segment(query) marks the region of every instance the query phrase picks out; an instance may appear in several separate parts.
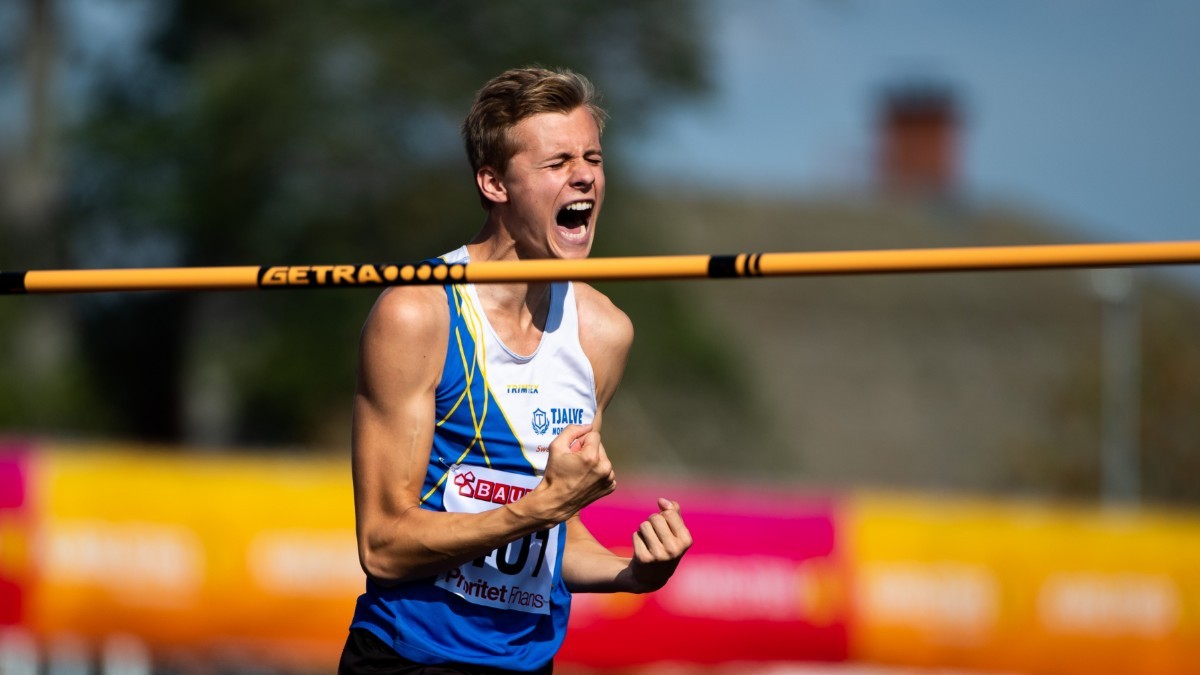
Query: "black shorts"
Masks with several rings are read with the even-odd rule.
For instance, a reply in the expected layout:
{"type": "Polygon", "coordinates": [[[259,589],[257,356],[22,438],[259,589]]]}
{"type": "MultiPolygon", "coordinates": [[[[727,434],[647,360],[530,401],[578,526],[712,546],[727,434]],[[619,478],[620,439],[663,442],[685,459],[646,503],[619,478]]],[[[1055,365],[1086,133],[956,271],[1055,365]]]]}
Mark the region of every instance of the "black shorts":
{"type": "Polygon", "coordinates": [[[534,671],[515,671],[479,665],[452,663],[430,665],[414,662],[400,655],[368,630],[354,628],[350,630],[338,668],[338,675],[552,675],[553,661],[534,671]]]}

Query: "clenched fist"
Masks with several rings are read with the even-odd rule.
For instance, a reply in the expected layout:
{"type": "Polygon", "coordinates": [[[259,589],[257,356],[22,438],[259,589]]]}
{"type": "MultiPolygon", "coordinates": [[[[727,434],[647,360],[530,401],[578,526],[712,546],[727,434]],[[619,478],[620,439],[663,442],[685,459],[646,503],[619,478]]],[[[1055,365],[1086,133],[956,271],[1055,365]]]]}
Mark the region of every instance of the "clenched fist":
{"type": "Polygon", "coordinates": [[[665,585],[676,569],[682,557],[692,545],[692,537],[683,520],[678,503],[664,498],[658,498],[659,512],[648,517],[633,535],[634,556],[631,561],[629,571],[640,592],[654,591],[665,585]]]}
{"type": "Polygon", "coordinates": [[[564,429],[549,446],[547,465],[542,482],[537,489],[550,505],[554,522],[563,522],[576,514],[586,506],[614,491],[616,483],[613,467],[607,456],[599,434],[589,425],[571,425],[564,429]]]}

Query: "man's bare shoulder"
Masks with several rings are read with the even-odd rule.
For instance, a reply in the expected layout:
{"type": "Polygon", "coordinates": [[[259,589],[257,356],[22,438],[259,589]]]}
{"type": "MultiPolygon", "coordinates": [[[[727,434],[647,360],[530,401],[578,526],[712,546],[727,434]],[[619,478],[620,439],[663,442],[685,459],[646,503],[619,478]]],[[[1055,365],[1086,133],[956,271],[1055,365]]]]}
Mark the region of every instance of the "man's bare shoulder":
{"type": "Polygon", "coordinates": [[[627,352],[633,340],[634,332],[633,325],[629,317],[606,296],[588,284],[577,282],[574,285],[580,324],[581,340],[594,343],[605,351],[612,350],[627,352]]]}
{"type": "Polygon", "coordinates": [[[441,286],[405,286],[388,288],[380,295],[367,318],[363,331],[364,346],[375,339],[398,340],[409,346],[445,336],[449,326],[449,317],[445,292],[441,286]]]}

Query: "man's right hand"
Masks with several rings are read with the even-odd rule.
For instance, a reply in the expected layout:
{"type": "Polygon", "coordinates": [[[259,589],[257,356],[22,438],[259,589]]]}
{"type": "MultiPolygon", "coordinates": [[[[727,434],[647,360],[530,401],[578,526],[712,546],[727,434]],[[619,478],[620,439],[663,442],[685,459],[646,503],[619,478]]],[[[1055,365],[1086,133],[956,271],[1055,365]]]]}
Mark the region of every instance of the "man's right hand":
{"type": "Polygon", "coordinates": [[[526,497],[545,500],[542,506],[554,522],[563,522],[576,514],[586,506],[613,492],[616,484],[613,468],[607,456],[598,432],[593,430],[592,425],[572,425],[565,428],[549,446],[547,466],[541,484],[526,497]]]}

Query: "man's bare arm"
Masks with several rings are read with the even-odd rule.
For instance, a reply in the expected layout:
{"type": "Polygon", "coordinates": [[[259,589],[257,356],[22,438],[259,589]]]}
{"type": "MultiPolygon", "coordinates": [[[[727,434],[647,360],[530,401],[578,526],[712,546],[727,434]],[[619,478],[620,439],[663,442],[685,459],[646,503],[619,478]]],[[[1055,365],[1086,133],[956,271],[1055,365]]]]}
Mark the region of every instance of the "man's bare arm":
{"type": "MultiPolygon", "coordinates": [[[[597,541],[577,516],[567,522],[567,542],[563,560],[563,577],[572,592],[649,592],[662,587],[673,573],[682,556],[692,544],[691,536],[681,517],[678,503],[660,498],[658,512],[650,515],[633,535],[633,557],[618,556],[597,541]]],[[[611,400],[623,375],[633,338],[633,327],[627,316],[600,293],[583,284],[576,284],[580,313],[580,342],[591,363],[596,380],[598,410],[593,425],[599,431],[603,411],[611,400]]]]}
{"type": "Polygon", "coordinates": [[[633,557],[618,556],[599,543],[584,526],[577,516],[567,523],[567,550],[569,555],[564,558],[564,576],[571,592],[618,592],[645,593],[661,589],[673,574],[683,556],[692,544],[692,536],[683,521],[678,503],[660,497],[658,502],[659,512],[649,516],[632,535],[633,557]],[[567,560],[571,561],[569,578],[567,574],[567,560]]]}

